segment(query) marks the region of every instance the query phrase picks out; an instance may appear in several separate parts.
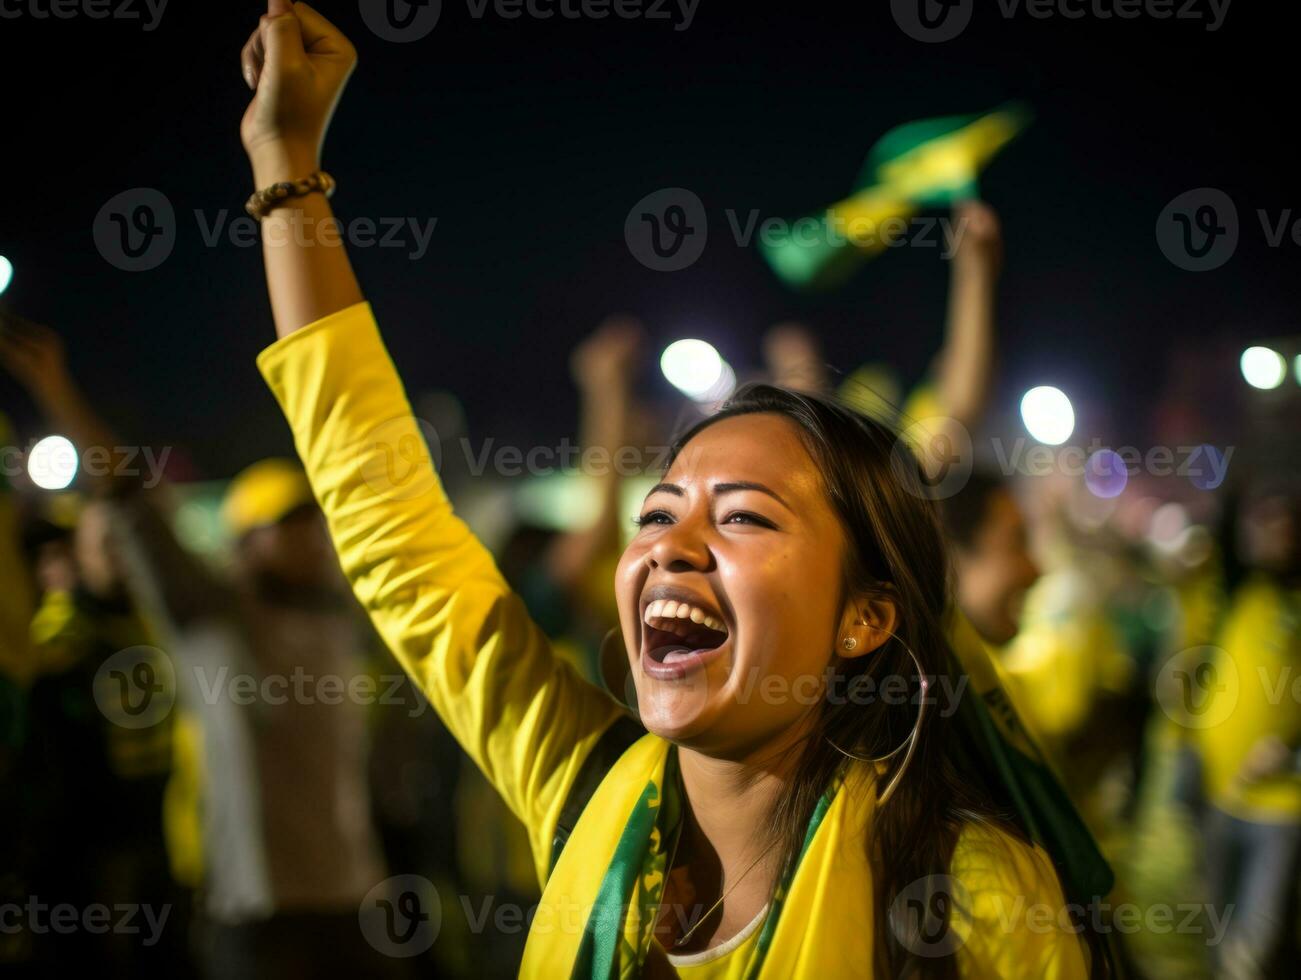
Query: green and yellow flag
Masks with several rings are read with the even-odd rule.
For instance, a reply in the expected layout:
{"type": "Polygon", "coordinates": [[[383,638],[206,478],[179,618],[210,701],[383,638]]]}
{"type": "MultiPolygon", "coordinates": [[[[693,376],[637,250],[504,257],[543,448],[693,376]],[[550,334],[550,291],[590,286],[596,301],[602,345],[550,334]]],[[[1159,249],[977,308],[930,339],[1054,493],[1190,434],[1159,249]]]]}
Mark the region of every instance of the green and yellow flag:
{"type": "Polygon", "coordinates": [[[907,123],[888,131],[872,148],[850,196],[829,206],[821,215],[802,218],[761,245],[763,254],[779,278],[794,288],[824,288],[842,283],[864,261],[888,247],[906,233],[906,220],[923,208],[948,206],[978,194],[978,176],[986,164],[1030,122],[1030,110],[1020,103],[1011,103],[989,113],[943,117],[907,123]]]}

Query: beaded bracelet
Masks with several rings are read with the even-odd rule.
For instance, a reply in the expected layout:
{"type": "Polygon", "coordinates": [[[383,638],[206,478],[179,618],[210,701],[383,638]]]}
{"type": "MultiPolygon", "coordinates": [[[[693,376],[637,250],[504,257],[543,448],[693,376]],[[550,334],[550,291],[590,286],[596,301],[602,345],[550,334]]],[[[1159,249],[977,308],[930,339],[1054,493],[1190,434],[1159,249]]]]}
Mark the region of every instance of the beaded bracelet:
{"type": "Polygon", "coordinates": [[[325,171],[317,171],[308,177],[295,181],[278,182],[254,193],[245,204],[245,210],[252,217],[260,221],[273,209],[288,198],[305,196],[312,193],[321,192],[328,198],[333,194],[336,184],[333,178],[325,171]]]}

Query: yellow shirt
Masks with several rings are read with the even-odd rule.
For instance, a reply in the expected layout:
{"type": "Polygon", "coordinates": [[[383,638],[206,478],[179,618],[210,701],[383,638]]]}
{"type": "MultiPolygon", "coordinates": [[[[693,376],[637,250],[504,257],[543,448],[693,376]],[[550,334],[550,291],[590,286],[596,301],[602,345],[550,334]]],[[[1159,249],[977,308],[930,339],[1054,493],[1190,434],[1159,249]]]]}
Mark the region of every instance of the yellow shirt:
{"type": "MultiPolygon", "coordinates": [[[[628,750],[596,789],[554,871],[548,876],[552,837],[565,800],[592,746],[622,709],[553,654],[546,638],[505,583],[488,552],[452,512],[367,304],[358,304],[301,329],[262,352],[258,365],[283,408],[351,586],[385,641],[528,831],[538,878],[547,885],[531,927],[521,976],[567,976],[602,876],[649,774],[662,768],[667,742],[648,734],[628,750]]],[[[960,839],[950,872],[964,892],[959,966],[964,977],[1078,977],[1086,974],[1079,938],[1069,930],[1034,927],[1032,908],[1063,909],[1065,899],[1045,853],[990,828],[972,827],[960,839]]],[[[873,947],[871,870],[862,841],[876,795],[848,776],[800,863],[765,961],[761,977],[829,977],[870,973],[873,947]]],[[[696,977],[731,976],[738,949],[696,977]]]]}
{"type": "Polygon", "coordinates": [[[1188,664],[1179,668],[1189,711],[1186,723],[1199,734],[1208,799],[1217,807],[1243,819],[1265,822],[1301,822],[1301,777],[1288,765],[1282,773],[1249,782],[1242,779],[1242,766],[1254,744],[1267,737],[1277,738],[1294,751],[1301,738],[1301,704],[1294,695],[1294,686],[1301,663],[1301,641],[1297,621],[1298,599],[1265,577],[1254,577],[1238,589],[1221,632],[1218,650],[1208,664],[1188,664]]]}
{"type": "Polygon", "coordinates": [[[1015,685],[1017,706],[1027,713],[1028,721],[1039,737],[1058,741],[1081,730],[1089,719],[1099,693],[1125,691],[1133,674],[1133,664],[1123,651],[1121,639],[1104,615],[1079,586],[1078,572],[1068,571],[1045,574],[1029,591],[1019,632],[1003,651],[1002,664],[1015,685]]]}

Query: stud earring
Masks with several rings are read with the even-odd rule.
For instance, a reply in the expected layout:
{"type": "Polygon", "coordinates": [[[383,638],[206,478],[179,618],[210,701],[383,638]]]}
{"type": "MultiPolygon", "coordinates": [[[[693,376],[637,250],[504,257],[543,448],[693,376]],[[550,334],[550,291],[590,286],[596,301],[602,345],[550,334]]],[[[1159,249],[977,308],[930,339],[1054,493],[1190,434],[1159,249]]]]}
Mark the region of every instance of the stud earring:
{"type": "Polygon", "coordinates": [[[843,648],[847,651],[851,651],[855,649],[857,645],[857,639],[851,636],[846,636],[842,642],[843,648]]]}

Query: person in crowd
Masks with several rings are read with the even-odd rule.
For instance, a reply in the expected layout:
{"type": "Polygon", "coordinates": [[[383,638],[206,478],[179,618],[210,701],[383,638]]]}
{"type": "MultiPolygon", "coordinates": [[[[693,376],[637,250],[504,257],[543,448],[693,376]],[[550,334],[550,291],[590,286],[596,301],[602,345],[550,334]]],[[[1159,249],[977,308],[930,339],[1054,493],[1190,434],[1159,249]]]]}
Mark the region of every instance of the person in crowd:
{"type": "MultiPolygon", "coordinates": [[[[116,707],[112,659],[121,651],[136,649],[151,668],[154,636],[128,592],[120,556],[111,539],[106,505],[93,501],[82,507],[71,527],[39,516],[27,521],[21,536],[27,565],[32,570],[39,598],[29,628],[27,660],[17,676],[23,691],[21,746],[16,756],[15,789],[22,797],[15,866],[33,895],[48,905],[132,904],[155,915],[156,930],[58,933],[32,926],[30,957],[43,970],[107,969],[125,974],[159,971],[185,977],[188,967],[185,937],[189,899],[170,873],[164,830],[164,802],[172,767],[172,725],[168,716],[140,725],[116,707]]],[[[48,409],[57,396],[45,382],[63,353],[52,333],[7,316],[0,339],[0,363],[48,409]]]]}
{"type": "Polygon", "coordinates": [[[1100,964],[1073,930],[1032,930],[1011,911],[1017,897],[1061,911],[1065,901],[1054,865],[1000,802],[1000,785],[966,765],[942,698],[928,711],[922,678],[941,689],[959,673],[945,638],[947,554],[918,470],[896,466],[891,431],[821,398],[767,386],[748,387],[680,440],[663,480],[648,496],[614,578],[620,625],[644,733],[625,744],[619,706],[558,660],[484,549],[451,511],[427,452],[399,485],[385,477],[385,459],[420,433],[342,246],[308,247],[287,231],[296,220],[331,221],[319,156],[327,124],[356,59],[350,41],[309,5],[273,0],[242,53],[244,76],[254,93],[240,130],[252,165],[277,341],[258,363],[284,410],[353,589],[380,631],[461,742],[528,828],[543,894],[523,957],[522,975],[824,976],[926,974],[1078,977],[1100,964]],[[862,704],[841,697],[741,696],[750,682],[827,694],[853,680],[888,678],[911,680],[914,697],[862,704]],[[951,878],[963,894],[951,904],[941,892],[951,878]]]}
{"type": "MultiPolygon", "coordinates": [[[[235,548],[230,575],[219,574],[177,540],[158,488],[147,492],[131,467],[115,465],[126,448],[95,411],[69,371],[58,336],[47,328],[31,327],[22,338],[20,377],[57,431],[67,435],[85,458],[94,452],[108,457],[109,465],[87,468],[98,535],[112,542],[121,577],[118,586],[143,610],[163,649],[119,643],[120,657],[140,650],[140,661],[120,665],[126,683],[133,684],[147,657],[151,684],[163,697],[156,725],[170,724],[172,700],[198,723],[202,801],[201,958],[213,978],[385,975],[395,964],[366,943],[356,927],[360,900],[387,876],[372,821],[368,790],[365,700],[348,695],[365,671],[364,656],[369,634],[342,577],[321,514],[300,466],[288,460],[268,459],[254,464],[232,479],[222,504],[222,519],[235,548]]],[[[145,698],[143,686],[123,698],[145,698]]]]}
{"type": "Polygon", "coordinates": [[[1016,636],[1026,595],[1040,575],[1030,551],[1028,530],[1023,512],[1006,481],[999,475],[976,469],[958,492],[942,501],[941,513],[952,550],[956,584],[955,599],[984,641],[1000,648],[1016,636]]]}
{"type": "Polygon", "coordinates": [[[1294,488],[1258,488],[1244,500],[1238,547],[1248,575],[1233,593],[1210,658],[1183,664],[1174,671],[1189,726],[1198,737],[1202,763],[1206,876],[1213,903],[1231,915],[1222,943],[1214,950],[1217,972],[1233,979],[1286,976],[1298,960],[1297,890],[1301,875],[1301,706],[1293,682],[1301,668],[1301,497],[1294,488]]]}

